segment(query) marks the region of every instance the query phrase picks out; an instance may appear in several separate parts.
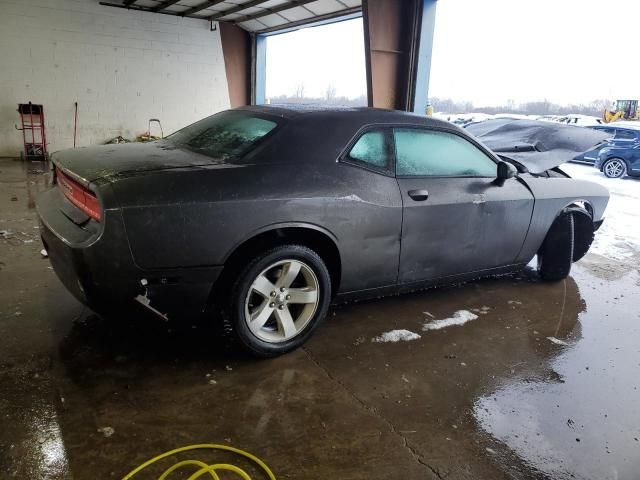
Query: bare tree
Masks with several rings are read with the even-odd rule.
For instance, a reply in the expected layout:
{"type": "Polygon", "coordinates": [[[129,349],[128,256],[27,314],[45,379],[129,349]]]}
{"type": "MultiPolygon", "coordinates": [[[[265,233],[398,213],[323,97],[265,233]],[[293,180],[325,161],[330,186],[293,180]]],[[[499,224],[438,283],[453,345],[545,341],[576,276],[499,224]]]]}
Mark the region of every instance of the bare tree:
{"type": "Polygon", "coordinates": [[[533,114],[531,115],[555,115],[578,114],[590,115],[600,117],[606,108],[610,108],[611,102],[606,99],[597,99],[585,104],[566,104],[562,105],[553,103],[547,100],[526,102],[517,105],[514,100],[507,100],[504,105],[500,105],[480,107],[475,107],[471,102],[465,101],[456,101],[449,98],[441,98],[433,97],[430,99],[435,112],[449,113],[453,114],[458,113],[485,113],[489,114],[504,113],[533,114]]]}
{"type": "Polygon", "coordinates": [[[325,92],[325,98],[328,103],[333,103],[336,97],[336,87],[331,84],[329,84],[326,89],[325,92]]]}

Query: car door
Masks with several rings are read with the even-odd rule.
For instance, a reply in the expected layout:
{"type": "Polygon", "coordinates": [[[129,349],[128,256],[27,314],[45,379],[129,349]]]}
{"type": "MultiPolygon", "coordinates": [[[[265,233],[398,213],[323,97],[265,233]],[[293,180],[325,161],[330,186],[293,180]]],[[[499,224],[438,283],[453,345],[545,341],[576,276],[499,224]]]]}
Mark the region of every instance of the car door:
{"type": "Polygon", "coordinates": [[[331,229],[338,235],[343,262],[341,288],[343,292],[384,287],[395,287],[397,281],[400,251],[400,237],[402,217],[402,199],[395,176],[393,161],[393,140],[390,130],[373,126],[368,128],[358,134],[339,161],[339,183],[345,188],[339,200],[339,211],[331,212],[332,222],[337,226],[331,229]]]}
{"type": "Polygon", "coordinates": [[[489,269],[516,263],[530,223],[533,207],[533,196],[519,179],[512,178],[502,182],[496,181],[497,161],[479,146],[454,131],[399,127],[393,129],[397,178],[403,201],[403,215],[399,283],[405,284],[489,269]]]}
{"type": "Polygon", "coordinates": [[[628,174],[632,176],[640,176],[640,144],[635,144],[635,146],[629,149],[628,162],[628,174]]]}
{"type": "Polygon", "coordinates": [[[614,141],[616,134],[616,130],[610,127],[602,128],[599,127],[594,130],[609,134],[611,137],[601,143],[597,146],[575,157],[574,160],[579,161],[583,161],[592,164],[596,162],[599,154],[602,149],[608,145],[610,141],[614,141]]]}

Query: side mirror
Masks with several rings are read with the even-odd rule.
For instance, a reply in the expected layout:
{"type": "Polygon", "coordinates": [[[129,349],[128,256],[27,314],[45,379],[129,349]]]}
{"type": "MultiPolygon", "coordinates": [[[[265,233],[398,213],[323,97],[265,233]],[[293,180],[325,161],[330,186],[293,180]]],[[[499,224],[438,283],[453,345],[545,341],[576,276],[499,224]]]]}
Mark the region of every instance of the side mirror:
{"type": "Polygon", "coordinates": [[[497,180],[502,183],[508,179],[516,177],[518,174],[516,167],[512,164],[504,161],[500,161],[497,165],[497,180]]]}

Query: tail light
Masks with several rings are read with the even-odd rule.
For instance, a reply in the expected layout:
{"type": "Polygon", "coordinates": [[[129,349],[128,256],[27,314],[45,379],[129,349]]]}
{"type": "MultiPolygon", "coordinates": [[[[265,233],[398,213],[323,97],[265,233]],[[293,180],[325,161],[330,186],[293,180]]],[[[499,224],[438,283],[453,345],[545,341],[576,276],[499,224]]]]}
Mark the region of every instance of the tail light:
{"type": "Polygon", "coordinates": [[[95,194],[72,179],[60,170],[56,168],[56,178],[59,187],[68,200],[96,221],[100,221],[102,212],[100,204],[95,194]]]}

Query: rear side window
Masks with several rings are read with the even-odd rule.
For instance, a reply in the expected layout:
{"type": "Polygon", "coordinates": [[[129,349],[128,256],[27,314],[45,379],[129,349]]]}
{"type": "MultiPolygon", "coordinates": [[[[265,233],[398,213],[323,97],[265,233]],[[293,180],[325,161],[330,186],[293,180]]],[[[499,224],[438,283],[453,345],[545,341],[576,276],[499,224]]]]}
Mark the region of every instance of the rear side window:
{"type": "Polygon", "coordinates": [[[409,129],[395,128],[394,133],[396,152],[396,172],[398,176],[412,176],[495,177],[497,170],[496,163],[480,149],[466,139],[452,133],[415,129],[409,129]]]}
{"type": "Polygon", "coordinates": [[[225,111],[197,122],[167,137],[171,141],[212,157],[223,160],[242,157],[251,150],[279,125],[274,121],[256,116],[250,112],[236,111],[225,111]]]}
{"type": "Polygon", "coordinates": [[[391,165],[392,152],[391,143],[389,139],[389,133],[383,130],[373,130],[365,133],[358,139],[349,152],[347,156],[348,160],[379,170],[389,170],[391,165]]]}
{"type": "Polygon", "coordinates": [[[636,134],[633,132],[626,130],[617,130],[616,133],[615,138],[618,139],[625,139],[632,140],[636,138],[636,134]]]}

